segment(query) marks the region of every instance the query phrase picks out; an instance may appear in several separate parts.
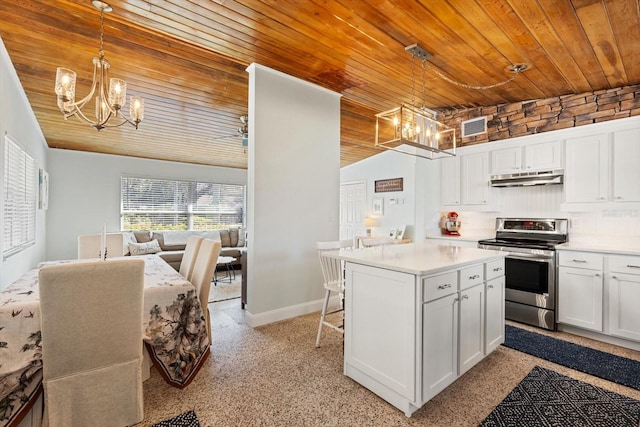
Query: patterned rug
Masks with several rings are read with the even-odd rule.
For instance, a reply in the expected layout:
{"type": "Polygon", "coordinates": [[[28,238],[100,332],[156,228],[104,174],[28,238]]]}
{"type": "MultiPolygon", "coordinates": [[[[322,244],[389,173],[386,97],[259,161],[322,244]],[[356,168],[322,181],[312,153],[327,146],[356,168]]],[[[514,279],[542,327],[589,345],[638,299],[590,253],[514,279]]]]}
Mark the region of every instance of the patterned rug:
{"type": "Polygon", "coordinates": [[[558,339],[512,326],[506,324],[504,346],[568,367],[575,370],[629,387],[640,390],[640,362],[558,339]]]}
{"type": "Polygon", "coordinates": [[[151,427],[200,427],[199,421],[194,411],[191,410],[172,418],[152,425],[151,427]]]}
{"type": "Polygon", "coordinates": [[[551,370],[536,366],[510,393],[495,409],[491,414],[480,423],[479,427],[504,427],[508,426],[549,427],[555,426],[570,427],[638,427],[640,420],[640,401],[567,377],[551,370]]]}
{"type": "MultiPolygon", "coordinates": [[[[238,271],[236,274],[235,279],[230,282],[218,280],[216,285],[212,282],[210,290],[209,299],[209,303],[223,301],[236,298],[240,298],[241,294],[241,275],[238,271]]],[[[219,279],[223,273],[219,273],[219,279]]]]}

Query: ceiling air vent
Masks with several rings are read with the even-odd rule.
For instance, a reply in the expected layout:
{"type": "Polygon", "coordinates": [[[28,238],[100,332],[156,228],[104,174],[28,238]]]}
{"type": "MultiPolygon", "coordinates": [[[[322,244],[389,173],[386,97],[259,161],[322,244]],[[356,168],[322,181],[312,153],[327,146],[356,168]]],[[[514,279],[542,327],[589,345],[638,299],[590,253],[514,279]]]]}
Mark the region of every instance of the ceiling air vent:
{"type": "Polygon", "coordinates": [[[467,137],[482,134],[487,132],[487,120],[486,116],[483,116],[465,121],[461,123],[462,137],[467,137]]]}

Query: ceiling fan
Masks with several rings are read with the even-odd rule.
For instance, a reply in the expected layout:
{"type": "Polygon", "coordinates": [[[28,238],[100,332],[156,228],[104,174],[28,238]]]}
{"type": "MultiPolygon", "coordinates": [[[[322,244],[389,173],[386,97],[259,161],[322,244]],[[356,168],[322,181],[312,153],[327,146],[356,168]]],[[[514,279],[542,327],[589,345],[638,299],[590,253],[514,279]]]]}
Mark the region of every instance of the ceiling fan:
{"type": "Polygon", "coordinates": [[[231,138],[241,138],[242,145],[246,147],[248,144],[248,127],[249,119],[247,115],[243,115],[239,117],[240,122],[241,120],[242,126],[237,128],[235,132],[229,134],[216,137],[212,139],[213,141],[231,138]]]}

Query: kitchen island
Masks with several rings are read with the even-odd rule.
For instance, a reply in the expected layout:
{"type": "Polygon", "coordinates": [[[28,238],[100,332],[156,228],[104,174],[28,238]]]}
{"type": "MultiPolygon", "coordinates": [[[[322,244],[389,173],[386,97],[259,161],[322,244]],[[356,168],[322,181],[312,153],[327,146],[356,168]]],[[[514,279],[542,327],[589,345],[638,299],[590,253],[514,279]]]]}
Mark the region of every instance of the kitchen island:
{"type": "Polygon", "coordinates": [[[399,244],[352,250],[346,249],[326,254],[345,261],[346,286],[345,315],[344,373],[404,412],[409,417],[419,408],[485,357],[504,341],[504,253],[494,251],[428,243],[399,244]]]}

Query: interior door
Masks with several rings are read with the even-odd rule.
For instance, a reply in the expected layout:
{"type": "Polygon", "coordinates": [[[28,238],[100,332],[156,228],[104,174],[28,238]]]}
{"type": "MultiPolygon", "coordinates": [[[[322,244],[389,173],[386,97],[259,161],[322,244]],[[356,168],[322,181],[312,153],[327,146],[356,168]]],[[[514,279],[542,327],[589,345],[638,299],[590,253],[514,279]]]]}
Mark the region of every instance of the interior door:
{"type": "Polygon", "coordinates": [[[339,231],[340,239],[353,239],[356,235],[360,236],[365,235],[364,221],[366,209],[366,181],[364,181],[341,184],[340,189],[340,212],[339,231]]]}

